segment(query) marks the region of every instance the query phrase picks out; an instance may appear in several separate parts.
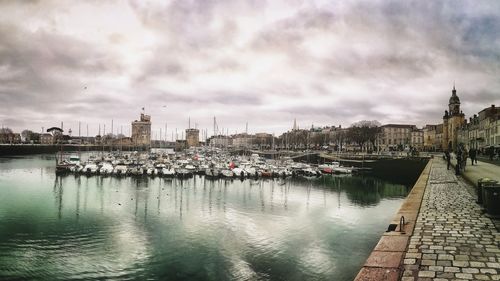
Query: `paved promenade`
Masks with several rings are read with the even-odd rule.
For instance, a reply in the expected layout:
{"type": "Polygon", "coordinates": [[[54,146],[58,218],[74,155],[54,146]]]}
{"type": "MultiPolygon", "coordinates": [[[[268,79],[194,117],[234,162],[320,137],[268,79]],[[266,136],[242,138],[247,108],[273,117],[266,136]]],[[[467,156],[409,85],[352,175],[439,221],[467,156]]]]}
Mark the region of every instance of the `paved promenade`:
{"type": "Polygon", "coordinates": [[[465,168],[465,171],[462,176],[471,183],[477,186],[477,181],[481,178],[485,177],[496,180],[500,182],[500,166],[493,164],[481,161],[474,165],[471,165],[470,159],[468,159],[467,164],[465,168]]]}
{"type": "MultiPolygon", "coordinates": [[[[437,157],[433,162],[423,200],[413,234],[411,235],[409,245],[403,261],[404,265],[401,281],[423,280],[500,280],[500,236],[491,219],[482,214],[480,206],[475,203],[476,197],[470,190],[470,185],[454,175],[454,170],[447,170],[445,162],[437,157]]],[[[482,162],[479,166],[473,166],[467,165],[465,177],[469,173],[468,177],[471,182],[477,181],[476,177],[482,177],[489,173],[496,176],[495,169],[485,169],[486,165],[496,166],[482,162]]]]}

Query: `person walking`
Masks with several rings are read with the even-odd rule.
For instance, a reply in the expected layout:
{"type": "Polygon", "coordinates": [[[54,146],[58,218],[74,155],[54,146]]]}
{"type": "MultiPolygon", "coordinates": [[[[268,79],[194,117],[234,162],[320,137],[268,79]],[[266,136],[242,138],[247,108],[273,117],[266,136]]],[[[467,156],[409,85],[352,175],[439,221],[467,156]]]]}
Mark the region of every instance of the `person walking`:
{"type": "Polygon", "coordinates": [[[467,164],[468,153],[467,149],[464,147],[466,146],[462,147],[462,160],[461,164],[462,163],[461,167],[463,172],[465,172],[466,162],[467,164]]]}
{"type": "Polygon", "coordinates": [[[451,158],[450,153],[447,149],[445,152],[445,158],[447,162],[447,170],[451,169],[450,168],[451,162],[451,158]]]}
{"type": "Polygon", "coordinates": [[[462,162],[462,152],[459,147],[456,153],[456,160],[457,160],[455,169],[456,175],[460,175],[461,166],[462,162]]]}
{"type": "Polygon", "coordinates": [[[476,157],[476,153],[477,153],[475,149],[473,148],[472,147],[469,151],[469,156],[471,160],[471,165],[474,165],[474,162],[476,157]]]}

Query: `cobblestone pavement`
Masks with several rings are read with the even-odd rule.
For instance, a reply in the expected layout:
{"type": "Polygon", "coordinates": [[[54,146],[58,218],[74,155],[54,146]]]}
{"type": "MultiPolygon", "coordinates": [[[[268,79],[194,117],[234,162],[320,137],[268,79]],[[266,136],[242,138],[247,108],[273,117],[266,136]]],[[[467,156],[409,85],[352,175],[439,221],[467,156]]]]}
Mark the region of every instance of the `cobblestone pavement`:
{"type": "Polygon", "coordinates": [[[467,184],[455,176],[452,171],[447,170],[443,160],[434,159],[431,173],[413,235],[411,236],[409,247],[404,259],[404,268],[402,281],[419,280],[500,280],[500,235],[491,220],[482,214],[480,206],[475,203],[476,198],[468,190],[467,184]]]}

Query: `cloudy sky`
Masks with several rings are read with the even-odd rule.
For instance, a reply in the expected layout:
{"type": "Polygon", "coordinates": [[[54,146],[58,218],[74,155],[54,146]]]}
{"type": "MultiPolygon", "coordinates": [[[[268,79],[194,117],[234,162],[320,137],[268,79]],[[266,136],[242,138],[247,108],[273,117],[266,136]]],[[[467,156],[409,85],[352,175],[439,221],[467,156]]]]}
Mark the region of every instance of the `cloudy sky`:
{"type": "Polygon", "coordinates": [[[189,116],[193,125],[213,131],[213,116],[217,117],[219,127],[232,133],[244,131],[247,120],[250,132],[268,131],[278,134],[290,128],[295,117],[300,127],[335,125],[348,126],[357,120],[378,120],[382,123],[412,123],[420,125],[440,122],[455,80],[464,113],[469,116],[492,104],[500,105],[500,1],[341,1],[251,0],[107,1],[16,1],[0,0],[0,123],[17,131],[27,128],[37,131],[64,122],[64,127],[78,134],[78,121],[82,124],[81,134],[85,136],[87,123],[91,134],[96,134],[100,123],[109,133],[113,118],[115,132],[120,129],[127,135],[132,120],[137,119],[142,107],[152,116],[153,130],[157,131],[167,123],[169,139],[173,130],[187,128],[189,116]]]}

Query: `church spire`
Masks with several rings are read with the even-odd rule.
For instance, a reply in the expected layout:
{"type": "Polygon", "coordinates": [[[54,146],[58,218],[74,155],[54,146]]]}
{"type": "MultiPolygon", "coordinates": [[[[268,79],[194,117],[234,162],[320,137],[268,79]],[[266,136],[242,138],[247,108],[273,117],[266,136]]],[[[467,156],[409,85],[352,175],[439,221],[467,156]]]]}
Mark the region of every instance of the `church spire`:
{"type": "Polygon", "coordinates": [[[453,84],[452,95],[455,96],[456,96],[456,91],[455,84],[455,80],[453,84]]]}

